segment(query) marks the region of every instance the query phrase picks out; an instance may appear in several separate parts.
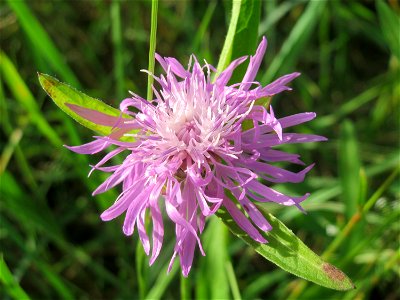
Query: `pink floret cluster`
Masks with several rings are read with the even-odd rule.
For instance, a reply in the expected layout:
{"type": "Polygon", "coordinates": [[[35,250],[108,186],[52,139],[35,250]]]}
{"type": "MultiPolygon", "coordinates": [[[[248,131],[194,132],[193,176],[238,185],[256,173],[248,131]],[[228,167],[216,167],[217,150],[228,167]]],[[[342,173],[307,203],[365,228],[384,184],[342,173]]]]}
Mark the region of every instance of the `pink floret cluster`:
{"type": "Polygon", "coordinates": [[[324,141],[324,137],[313,135],[286,132],[286,128],[312,120],[316,115],[312,112],[301,113],[277,119],[272,108],[255,104],[256,100],[272,96],[290,89],[287,84],[301,74],[295,73],[286,75],[263,87],[255,79],[267,46],[267,40],[263,38],[254,56],[250,57],[248,68],[241,82],[232,85],[228,84],[234,69],[245,61],[248,57],[237,58],[212,81],[212,75],[217,70],[206,62],[202,66],[193,54],[186,69],[175,58],[155,56],[166,74],[158,76],[152,75],[160,88],[153,88],[155,99],[148,101],[135,94],[120,103],[121,117],[115,117],[72,104],[66,104],[77,114],[99,125],[110,126],[114,129],[109,136],[96,136],[94,141],[80,146],[67,147],[72,151],[83,154],[95,154],[109,147],[114,146],[92,169],[111,173],[107,180],[96,189],[93,194],[102,193],[122,183],[122,191],[113,205],[101,214],[101,220],[109,221],[125,213],[123,232],[127,235],[133,235],[135,225],[145,251],[150,257],[150,265],[154,263],[162,248],[164,233],[163,210],[175,226],[176,241],[170,265],[170,269],[175,259],[179,255],[183,275],[187,276],[191,268],[196,247],[205,255],[200,238],[205,226],[206,218],[214,214],[221,206],[225,207],[234,220],[247,234],[260,243],[267,242],[261,233],[273,229],[255,205],[255,202],[273,202],[287,206],[294,205],[301,209],[300,203],[309,196],[293,197],[281,193],[267,186],[263,182],[279,183],[290,182],[294,183],[303,181],[305,175],[314,165],[308,166],[297,174],[274,165],[275,161],[304,165],[297,154],[290,154],[274,148],[282,144],[324,141]],[[111,158],[123,152],[126,156],[122,164],[110,166],[106,164],[111,158]],[[146,230],[145,221],[147,212],[151,215],[152,227],[151,242],[146,230]]]}

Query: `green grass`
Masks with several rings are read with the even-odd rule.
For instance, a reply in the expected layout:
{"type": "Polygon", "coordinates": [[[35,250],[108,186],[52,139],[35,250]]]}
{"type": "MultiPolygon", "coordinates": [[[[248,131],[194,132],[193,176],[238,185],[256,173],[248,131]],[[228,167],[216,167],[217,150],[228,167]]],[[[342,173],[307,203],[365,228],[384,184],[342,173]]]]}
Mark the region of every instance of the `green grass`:
{"type": "MultiPolygon", "coordinates": [[[[232,5],[227,2],[213,1],[158,2],[157,31],[150,32],[156,22],[150,1],[95,1],[63,2],[1,1],[0,111],[1,115],[0,174],[0,297],[6,299],[161,299],[222,298],[249,299],[358,299],[363,298],[398,299],[400,212],[399,156],[400,58],[398,37],[400,8],[395,1],[262,1],[252,6],[234,6],[232,22],[232,5]],[[347,292],[333,291],[297,278],[268,262],[229,232],[217,218],[209,220],[202,238],[207,256],[203,257],[197,252],[189,279],[182,278],[177,262],[168,276],[166,272],[175,241],[172,226],[167,226],[164,246],[158,261],[148,268],[148,259],[138,245],[138,237],[126,238],[121,231],[122,218],[106,224],[99,219],[100,212],[114,202],[117,191],[94,197],[90,194],[104,178],[104,174],[95,173],[87,180],[88,165],[96,162],[99,157],[85,157],[70,152],[61,145],[75,145],[90,141],[92,133],[73,121],[53,104],[39,85],[36,72],[47,73],[114,107],[132,91],[143,96],[150,93],[147,76],[139,70],[152,68],[153,50],[165,56],[174,56],[186,66],[190,53],[217,66],[223,48],[221,65],[225,65],[239,53],[251,51],[263,35],[267,35],[269,47],[257,79],[264,84],[285,73],[298,71],[303,74],[292,83],[294,90],[275,97],[272,102],[277,115],[283,116],[304,111],[316,111],[317,120],[296,128],[296,132],[313,133],[329,137],[328,143],[288,146],[286,150],[302,154],[305,163],[316,162],[316,166],[303,183],[295,185],[277,185],[277,189],[293,194],[313,193],[303,205],[309,214],[303,215],[294,208],[285,208],[269,205],[265,207],[296,233],[310,248],[341,269],[353,280],[357,288],[347,292]],[[240,10],[247,10],[251,19],[239,18],[240,10]],[[227,32],[230,22],[237,24],[227,32]],[[242,43],[246,35],[251,42],[242,43]]],[[[161,68],[156,64],[154,73],[159,74],[161,68]]]]}

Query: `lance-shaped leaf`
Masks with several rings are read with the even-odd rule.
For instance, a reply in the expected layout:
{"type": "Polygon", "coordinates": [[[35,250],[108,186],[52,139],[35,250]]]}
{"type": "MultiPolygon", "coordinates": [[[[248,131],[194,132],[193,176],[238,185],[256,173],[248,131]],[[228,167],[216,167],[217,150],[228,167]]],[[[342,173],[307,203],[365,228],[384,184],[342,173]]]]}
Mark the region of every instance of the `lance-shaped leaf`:
{"type": "MultiPolygon", "coordinates": [[[[337,290],[346,290],[353,289],[354,285],[350,279],[343,272],[332,265],[324,261],[316,254],[311,250],[289,229],[285,225],[272,215],[267,213],[263,213],[265,217],[272,226],[272,231],[262,233],[264,237],[268,240],[268,243],[262,244],[254,240],[237,225],[225,208],[221,207],[217,214],[233,233],[244,241],[265,258],[287,271],[295,275],[325,287],[337,290]]],[[[262,208],[258,208],[262,211],[262,208]]]]}
{"type": "Polygon", "coordinates": [[[80,124],[94,131],[103,135],[108,135],[112,132],[114,125],[121,121],[121,117],[129,117],[121,114],[120,110],[114,108],[97,99],[91,97],[62,82],[47,74],[38,73],[40,83],[42,87],[52,99],[56,105],[80,124]],[[102,120],[100,122],[95,120],[102,120]]]}
{"type": "MultiPolygon", "coordinates": [[[[216,77],[227,67],[232,59],[251,53],[256,49],[258,36],[258,28],[260,19],[261,1],[259,0],[240,0],[236,1],[232,1],[232,8],[230,22],[227,34],[218,64],[216,77]]],[[[238,67],[232,77],[232,82],[236,82],[243,77],[245,70],[245,65],[238,67]]]]}

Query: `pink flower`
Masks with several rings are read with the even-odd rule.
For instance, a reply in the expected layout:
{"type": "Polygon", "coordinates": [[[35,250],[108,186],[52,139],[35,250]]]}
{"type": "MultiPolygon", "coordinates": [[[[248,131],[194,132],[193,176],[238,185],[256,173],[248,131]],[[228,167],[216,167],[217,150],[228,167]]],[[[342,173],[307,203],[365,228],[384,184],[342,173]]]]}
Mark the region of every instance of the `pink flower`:
{"type": "Polygon", "coordinates": [[[178,254],[184,277],[188,275],[192,265],[196,244],[204,256],[200,238],[207,217],[214,214],[221,205],[225,207],[237,224],[255,240],[261,243],[267,242],[259,232],[272,230],[271,226],[252,202],[273,202],[287,206],[295,205],[301,209],[300,204],[309,196],[289,197],[261,183],[259,178],[273,183],[292,182],[301,182],[313,165],[307,167],[299,173],[294,173],[273,165],[274,162],[288,162],[296,164],[303,164],[298,155],[275,150],[274,147],[282,144],[324,141],[325,137],[283,132],[286,128],[312,120],[316,116],[313,112],[299,114],[277,119],[271,107],[267,108],[261,105],[254,105],[257,99],[271,96],[290,89],[285,85],[301,74],[297,73],[288,74],[263,87],[255,79],[267,46],[267,39],[263,38],[254,56],[250,57],[249,65],[241,83],[227,85],[235,68],[248,58],[244,56],[235,60],[212,82],[210,74],[217,71],[209,64],[200,65],[195,56],[191,56],[188,68],[184,68],[175,58],[155,56],[166,73],[155,79],[162,89],[153,89],[156,98],[150,102],[133,93],[131,98],[123,100],[120,105],[121,118],[112,117],[96,111],[70,104],[70,108],[83,117],[100,125],[114,126],[110,136],[96,136],[94,141],[84,145],[68,148],[73,151],[84,154],[95,154],[112,145],[117,146],[91,169],[112,173],[92,194],[94,195],[104,192],[122,183],[122,192],[114,204],[100,215],[102,220],[109,221],[126,212],[123,231],[128,236],[134,233],[135,224],[145,251],[149,256],[151,250],[150,266],[155,261],[162,247],[164,231],[162,212],[164,208],[170,220],[175,224],[176,242],[170,268],[178,254]],[[122,164],[113,166],[103,166],[106,162],[116,155],[124,151],[128,154],[122,164]],[[150,211],[152,222],[152,248],[145,227],[145,215],[150,211]],[[242,125],[245,120],[252,120],[253,128],[244,131],[242,125]],[[235,197],[235,201],[225,195],[227,190],[235,197]],[[239,203],[248,217],[238,207],[239,203]]]}

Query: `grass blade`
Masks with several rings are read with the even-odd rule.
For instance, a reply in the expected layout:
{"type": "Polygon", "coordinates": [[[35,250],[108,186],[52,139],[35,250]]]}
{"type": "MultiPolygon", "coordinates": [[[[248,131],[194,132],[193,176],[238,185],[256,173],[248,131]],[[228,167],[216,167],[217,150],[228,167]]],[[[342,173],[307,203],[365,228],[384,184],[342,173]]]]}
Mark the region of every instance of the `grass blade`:
{"type": "MultiPolygon", "coordinates": [[[[149,52],[149,57],[148,70],[151,74],[154,73],[155,61],[156,38],[157,28],[157,24],[158,4],[158,0],[152,0],[151,19],[150,45],[149,52]]],[[[153,94],[152,90],[153,78],[149,73],[148,77],[147,94],[147,100],[152,100],[152,94],[153,94]]]]}
{"type": "Polygon", "coordinates": [[[22,27],[35,48],[39,49],[47,61],[58,74],[65,80],[75,86],[79,87],[79,81],[65,62],[63,57],[39,22],[29,9],[24,0],[18,1],[8,0],[8,4],[16,14],[22,27]]]}
{"type": "Polygon", "coordinates": [[[169,274],[167,274],[167,273],[169,262],[168,262],[163,268],[157,280],[150,290],[149,291],[145,298],[146,299],[152,299],[156,300],[160,299],[171,282],[175,277],[176,273],[178,272],[179,268],[178,264],[174,264],[169,274]]]}
{"type": "Polygon", "coordinates": [[[358,201],[360,194],[360,169],[361,165],[357,141],[355,135],[355,130],[353,124],[348,120],[342,124],[341,134],[339,144],[339,172],[342,188],[343,199],[346,206],[345,213],[347,222],[357,211],[358,207],[358,201]]]}
{"type": "Polygon", "coordinates": [[[312,1],[308,3],[307,8],[301,16],[292,30],[289,36],[284,43],[278,55],[274,59],[261,81],[262,84],[272,81],[277,75],[285,73],[291,69],[295,64],[297,60],[303,52],[307,43],[310,38],[314,28],[316,25],[328,1],[312,1]]]}
{"type": "Polygon", "coordinates": [[[226,270],[229,283],[233,297],[233,299],[238,300],[242,299],[241,294],[240,296],[240,291],[236,277],[235,272],[233,268],[232,263],[229,261],[227,261],[226,266],[226,270]]]}
{"type": "Polygon", "coordinates": [[[395,55],[400,61],[400,37],[399,33],[400,29],[400,19],[398,15],[393,11],[385,1],[378,0],[376,2],[376,6],[381,27],[382,32],[391,51],[393,55],[395,55]]]}
{"type": "Polygon", "coordinates": [[[217,5],[217,1],[212,1],[211,0],[204,15],[201,22],[199,27],[193,40],[192,47],[194,53],[197,53],[199,50],[201,42],[204,37],[204,35],[209,25],[214,12],[217,5]]]}
{"type": "Polygon", "coordinates": [[[3,253],[1,253],[0,256],[0,280],[4,286],[5,289],[8,294],[8,295],[17,300],[27,299],[31,299],[15,280],[11,272],[6,264],[4,260],[3,253]]]}
{"type": "Polygon", "coordinates": [[[29,113],[32,121],[38,128],[42,133],[52,144],[58,146],[63,144],[62,140],[60,139],[58,135],[43,116],[34,98],[29,90],[21,78],[16,69],[12,63],[8,58],[4,52],[0,52],[0,62],[1,60],[0,68],[5,80],[14,96],[29,113]]]}
{"type": "Polygon", "coordinates": [[[121,29],[120,6],[120,0],[114,0],[111,4],[111,8],[110,12],[111,18],[113,50],[114,66],[114,79],[116,83],[116,94],[119,100],[123,98],[125,88],[124,83],[124,75],[123,54],[123,50],[121,29]]]}

